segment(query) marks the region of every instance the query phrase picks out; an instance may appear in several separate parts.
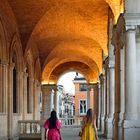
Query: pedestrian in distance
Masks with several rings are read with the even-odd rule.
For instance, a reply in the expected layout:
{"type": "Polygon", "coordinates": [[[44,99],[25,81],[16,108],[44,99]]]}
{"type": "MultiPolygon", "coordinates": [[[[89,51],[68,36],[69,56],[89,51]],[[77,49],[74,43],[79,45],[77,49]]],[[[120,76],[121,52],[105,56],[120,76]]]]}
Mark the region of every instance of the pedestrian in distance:
{"type": "Polygon", "coordinates": [[[96,119],[95,115],[92,110],[93,109],[88,109],[87,113],[83,120],[83,124],[81,136],[81,140],[98,140],[98,137],[96,125],[96,119]]]}
{"type": "Polygon", "coordinates": [[[45,122],[43,126],[45,129],[44,139],[47,140],[62,140],[61,137],[60,128],[61,130],[61,124],[59,120],[58,119],[56,113],[57,115],[56,111],[53,110],[51,113],[50,118],[48,118],[45,122]]]}

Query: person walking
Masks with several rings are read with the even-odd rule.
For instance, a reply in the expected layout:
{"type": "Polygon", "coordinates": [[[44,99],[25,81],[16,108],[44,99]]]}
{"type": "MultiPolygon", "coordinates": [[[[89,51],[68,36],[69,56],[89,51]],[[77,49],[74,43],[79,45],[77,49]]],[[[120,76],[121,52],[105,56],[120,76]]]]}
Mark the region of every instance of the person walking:
{"type": "Polygon", "coordinates": [[[95,116],[92,110],[93,109],[88,109],[87,113],[83,120],[83,124],[81,136],[81,140],[98,140],[98,136],[97,132],[96,123],[95,116]]]}
{"type": "Polygon", "coordinates": [[[46,120],[43,126],[45,128],[45,132],[44,139],[47,140],[61,140],[61,136],[60,132],[61,124],[57,117],[56,113],[57,112],[53,110],[51,113],[50,118],[46,120]]]}

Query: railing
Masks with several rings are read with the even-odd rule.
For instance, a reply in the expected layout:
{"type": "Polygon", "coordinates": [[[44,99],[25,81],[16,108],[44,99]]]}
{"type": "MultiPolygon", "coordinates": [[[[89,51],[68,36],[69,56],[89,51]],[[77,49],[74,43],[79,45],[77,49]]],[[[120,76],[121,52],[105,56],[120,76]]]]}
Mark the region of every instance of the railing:
{"type": "Polygon", "coordinates": [[[22,138],[41,138],[41,128],[40,121],[35,120],[37,121],[29,120],[25,120],[21,121],[18,121],[19,129],[19,137],[22,138]]]}
{"type": "MultiPolygon", "coordinates": [[[[42,129],[42,124],[43,124],[45,120],[43,122],[43,120],[41,121],[37,120],[39,121],[35,120],[37,121],[29,120],[20,120],[22,121],[18,121],[19,131],[19,138],[41,138],[41,135],[44,134],[44,129],[42,129]]],[[[77,127],[81,126],[81,119],[79,118],[59,118],[62,124],[62,127],[67,127],[71,126],[73,127],[77,127]]]]}
{"type": "Polygon", "coordinates": [[[83,121],[79,118],[59,118],[61,122],[63,127],[68,126],[81,126],[81,121],[83,121]]]}

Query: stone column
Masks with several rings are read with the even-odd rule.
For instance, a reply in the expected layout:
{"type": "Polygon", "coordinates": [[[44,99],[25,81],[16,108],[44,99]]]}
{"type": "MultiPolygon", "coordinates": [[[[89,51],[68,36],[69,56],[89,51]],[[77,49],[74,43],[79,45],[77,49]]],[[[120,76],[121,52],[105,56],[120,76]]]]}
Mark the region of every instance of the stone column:
{"type": "Polygon", "coordinates": [[[51,100],[50,104],[51,108],[51,111],[54,110],[54,88],[51,93],[51,100]]]}
{"type": "Polygon", "coordinates": [[[101,99],[102,95],[101,90],[101,82],[99,80],[98,87],[98,130],[101,130],[101,115],[102,103],[102,99],[101,101],[102,97],[101,99]]]}
{"type": "Polygon", "coordinates": [[[33,113],[33,91],[34,83],[34,79],[29,78],[29,113],[33,113]]]}
{"type": "MultiPolygon", "coordinates": [[[[27,111],[27,81],[28,73],[24,72],[23,75],[23,121],[26,117],[27,111]]],[[[25,69],[25,71],[26,71],[26,70],[25,69]]]]}
{"type": "Polygon", "coordinates": [[[54,108],[57,113],[57,117],[59,118],[59,94],[57,88],[57,86],[54,90],[54,108]]]}
{"type": "Polygon", "coordinates": [[[7,66],[8,66],[6,61],[0,61],[0,112],[5,113],[7,112],[7,106],[6,101],[7,103],[6,99],[7,101],[7,66]]]}
{"type": "Polygon", "coordinates": [[[40,98],[41,90],[41,86],[39,82],[37,81],[39,80],[35,80],[34,83],[34,99],[33,112],[33,119],[35,120],[39,120],[40,118],[40,112],[39,114],[40,110],[40,98]]]}
{"type": "Polygon", "coordinates": [[[110,97],[109,90],[110,86],[109,79],[109,64],[107,67],[107,73],[106,71],[107,75],[107,91],[106,89],[107,94],[106,92],[107,99],[106,103],[107,105],[106,118],[106,127],[107,129],[107,124],[109,112],[110,104],[109,103],[110,97]]]}
{"type": "Polygon", "coordinates": [[[109,47],[109,57],[108,72],[108,92],[107,90],[108,96],[108,101],[107,105],[108,104],[107,118],[106,127],[107,125],[106,134],[108,139],[112,139],[113,137],[113,122],[115,110],[115,66],[114,68],[115,63],[114,48],[115,47],[110,44],[109,47]]]}
{"type": "Polygon", "coordinates": [[[128,31],[127,29],[126,36],[126,108],[125,119],[136,119],[137,116],[136,115],[137,110],[136,107],[136,97],[137,99],[136,94],[136,43],[135,34],[135,30],[131,29],[129,29],[128,31]]]}
{"type": "Polygon", "coordinates": [[[120,87],[120,107],[119,122],[119,140],[122,140],[123,138],[123,126],[122,128],[124,120],[125,105],[125,45],[122,49],[121,47],[120,54],[120,84],[121,82],[120,87]]]}
{"type": "Polygon", "coordinates": [[[24,99],[23,101],[24,97],[24,83],[23,85],[24,81],[24,72],[17,72],[17,82],[18,80],[17,85],[17,97],[18,95],[17,99],[18,97],[17,102],[17,112],[20,113],[21,113],[23,119],[24,117],[24,99]]]}
{"type": "Polygon", "coordinates": [[[120,48],[119,44],[114,44],[116,45],[115,48],[115,110],[113,124],[113,137],[116,139],[114,140],[118,140],[119,133],[118,129],[119,131],[118,124],[119,126],[119,121],[120,105],[120,48]]]}
{"type": "Polygon", "coordinates": [[[137,119],[137,102],[136,85],[136,33],[135,28],[131,28],[133,27],[129,28],[128,29],[126,33],[126,104],[125,113],[124,128],[124,140],[133,140],[131,139],[139,140],[140,134],[140,122],[138,117],[137,119]]]}
{"type": "Polygon", "coordinates": [[[98,117],[97,119],[98,115],[98,83],[94,83],[93,86],[93,91],[94,97],[93,95],[94,99],[93,101],[94,103],[94,112],[96,116],[96,124],[98,127],[98,117]]]}
{"type": "Polygon", "coordinates": [[[94,83],[93,85],[93,89],[94,99],[94,112],[96,115],[97,118],[98,112],[98,83],[94,83]]]}
{"type": "Polygon", "coordinates": [[[13,139],[13,93],[12,95],[13,91],[13,73],[14,63],[10,63],[12,64],[9,64],[9,68],[8,71],[9,69],[8,74],[8,86],[9,84],[8,89],[8,102],[7,100],[8,106],[7,104],[8,108],[8,133],[7,131],[8,135],[8,139],[13,139]]]}
{"type": "Polygon", "coordinates": [[[102,111],[101,115],[102,113],[101,118],[101,131],[104,135],[105,133],[105,126],[106,112],[106,82],[105,77],[106,76],[102,75],[102,111]]]}
{"type": "Polygon", "coordinates": [[[55,87],[55,85],[42,85],[42,119],[44,120],[50,117],[50,114],[53,108],[52,109],[53,105],[52,107],[53,101],[53,96],[52,91],[55,87]]]}
{"type": "Polygon", "coordinates": [[[3,96],[2,87],[3,89],[2,82],[2,62],[0,60],[0,113],[4,112],[3,111],[3,96]]]}
{"type": "Polygon", "coordinates": [[[109,66],[109,92],[107,93],[109,93],[108,97],[109,95],[109,99],[108,103],[109,105],[108,112],[107,127],[107,138],[112,139],[113,137],[113,121],[115,109],[115,70],[113,66],[109,66]]]}
{"type": "MultiPolygon", "coordinates": [[[[50,116],[50,114],[53,109],[54,109],[53,106],[53,94],[54,90],[52,90],[56,88],[56,85],[52,85],[46,84],[47,85],[43,85],[41,86],[42,94],[42,108],[41,121],[41,125],[43,125],[47,118],[48,119],[50,116]]],[[[44,131],[45,131],[43,127],[42,126],[41,139],[42,140],[44,140],[44,131]]]]}
{"type": "Polygon", "coordinates": [[[90,102],[91,98],[90,97],[90,93],[91,89],[90,84],[86,85],[88,86],[87,89],[87,109],[91,108],[90,107],[90,102]]]}

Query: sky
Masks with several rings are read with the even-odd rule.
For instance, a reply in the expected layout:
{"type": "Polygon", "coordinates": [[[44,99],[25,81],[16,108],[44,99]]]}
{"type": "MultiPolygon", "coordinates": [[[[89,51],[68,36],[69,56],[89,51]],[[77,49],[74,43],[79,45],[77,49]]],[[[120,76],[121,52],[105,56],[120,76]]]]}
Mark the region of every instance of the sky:
{"type": "MultiPolygon", "coordinates": [[[[61,76],[59,80],[58,81],[58,85],[63,85],[64,89],[67,93],[69,93],[73,95],[75,94],[75,87],[73,83],[73,79],[75,78],[76,74],[76,72],[69,72],[61,76]]],[[[83,77],[79,72],[78,74],[78,78],[80,76],[81,77],[82,76],[83,77]]]]}
{"type": "Polygon", "coordinates": [[[74,91],[75,89],[74,85],[72,81],[76,75],[76,72],[70,72],[68,73],[67,73],[61,76],[58,82],[59,85],[63,85],[66,92],[67,92],[74,95],[74,91]]]}

